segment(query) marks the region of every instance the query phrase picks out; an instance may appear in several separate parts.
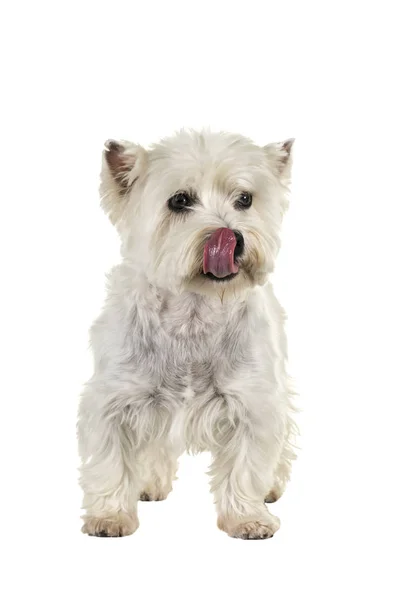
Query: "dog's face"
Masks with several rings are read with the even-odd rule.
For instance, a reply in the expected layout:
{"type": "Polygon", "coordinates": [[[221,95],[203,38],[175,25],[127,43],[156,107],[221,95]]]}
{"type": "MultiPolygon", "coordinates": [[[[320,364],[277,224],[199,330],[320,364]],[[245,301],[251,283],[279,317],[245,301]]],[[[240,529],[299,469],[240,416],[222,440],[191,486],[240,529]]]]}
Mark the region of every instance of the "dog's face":
{"type": "Polygon", "coordinates": [[[147,151],[141,147],[125,142],[107,141],[104,156],[102,178],[102,205],[121,234],[123,255],[148,276],[149,282],[176,293],[187,289],[206,294],[237,294],[240,290],[265,283],[268,274],[272,271],[279,246],[279,231],[282,217],[287,205],[286,197],[290,176],[292,140],[259,148],[244,137],[222,133],[199,133],[183,131],[174,137],[164,140],[147,151]]]}

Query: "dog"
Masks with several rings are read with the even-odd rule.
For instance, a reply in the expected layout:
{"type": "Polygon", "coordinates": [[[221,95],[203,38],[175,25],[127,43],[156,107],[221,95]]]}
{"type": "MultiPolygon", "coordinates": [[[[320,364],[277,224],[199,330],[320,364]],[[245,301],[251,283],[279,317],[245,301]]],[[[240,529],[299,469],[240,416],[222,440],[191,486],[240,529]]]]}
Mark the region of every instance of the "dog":
{"type": "Polygon", "coordinates": [[[293,417],[293,394],[286,366],[285,314],[275,297],[270,279],[280,244],[280,225],[288,205],[293,139],[261,147],[239,134],[184,130],[148,148],[125,141],[106,141],[103,157],[100,189],[102,206],[121,238],[121,261],[108,276],[108,296],[102,313],[90,329],[95,371],[82,393],[77,424],[81,462],[80,483],[84,493],[82,532],[98,537],[118,537],[132,534],[138,528],[137,500],[164,500],[171,491],[179,456],[184,452],[211,452],[211,489],[215,500],[218,527],[232,537],[246,539],[270,539],[279,528],[279,519],[270,513],[265,503],[276,501],[284,491],[295,455],[296,426],[293,417]]]}

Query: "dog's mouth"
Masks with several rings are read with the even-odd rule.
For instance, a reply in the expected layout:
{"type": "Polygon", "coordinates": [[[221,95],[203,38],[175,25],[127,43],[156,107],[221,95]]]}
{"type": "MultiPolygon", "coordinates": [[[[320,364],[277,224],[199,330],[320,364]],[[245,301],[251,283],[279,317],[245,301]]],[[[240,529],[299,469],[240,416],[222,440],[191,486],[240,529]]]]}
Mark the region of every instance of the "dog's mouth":
{"type": "Polygon", "coordinates": [[[207,273],[207,274],[202,273],[203,276],[208,279],[212,281],[221,282],[226,282],[230,281],[236,277],[238,273],[232,273],[226,276],[222,277],[218,277],[211,273],[207,273]]]}
{"type": "Polygon", "coordinates": [[[239,267],[237,263],[237,259],[243,252],[243,245],[244,247],[243,237],[239,232],[235,232],[228,228],[219,228],[213,233],[205,244],[203,256],[203,273],[208,279],[221,282],[228,281],[236,277],[239,271],[239,267]]]}

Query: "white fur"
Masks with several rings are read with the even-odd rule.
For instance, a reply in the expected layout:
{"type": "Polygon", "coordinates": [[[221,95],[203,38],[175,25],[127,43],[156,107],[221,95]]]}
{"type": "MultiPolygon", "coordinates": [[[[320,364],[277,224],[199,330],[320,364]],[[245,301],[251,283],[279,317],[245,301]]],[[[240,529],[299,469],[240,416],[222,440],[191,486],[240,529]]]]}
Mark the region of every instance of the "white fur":
{"type": "Polygon", "coordinates": [[[281,495],[289,477],[295,429],[291,416],[291,391],[286,369],[285,317],[268,280],[279,248],[279,229],[287,204],[287,189],[290,179],[292,141],[260,148],[241,136],[219,133],[183,131],[147,150],[126,142],[106,144],[102,175],[102,204],[120,233],[122,261],[110,273],[106,306],[92,327],[91,336],[95,365],[94,373],[83,393],[80,407],[78,433],[82,459],[81,484],[84,491],[85,524],[83,530],[92,535],[126,535],[138,527],[136,508],[138,498],[163,499],[170,492],[178,458],[183,451],[211,451],[213,460],[210,471],[220,527],[234,537],[270,537],[279,528],[279,521],[268,512],[263,499],[275,500],[281,495]],[[201,274],[203,247],[210,234],[220,226],[238,230],[244,235],[245,253],[239,260],[239,273],[231,282],[211,282],[201,274]],[[199,201],[185,218],[170,212],[167,206],[168,198],[179,190],[191,190],[199,201]],[[247,210],[238,211],[233,202],[241,190],[253,193],[253,205],[247,210]]]}

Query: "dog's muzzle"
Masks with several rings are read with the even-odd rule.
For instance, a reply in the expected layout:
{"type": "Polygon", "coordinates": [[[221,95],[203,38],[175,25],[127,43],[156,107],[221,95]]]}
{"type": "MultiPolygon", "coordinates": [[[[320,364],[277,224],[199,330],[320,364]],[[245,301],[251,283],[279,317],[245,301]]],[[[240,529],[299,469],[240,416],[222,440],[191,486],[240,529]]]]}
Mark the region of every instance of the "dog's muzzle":
{"type": "Polygon", "coordinates": [[[218,228],[211,236],[205,245],[203,257],[203,270],[204,274],[210,274],[219,279],[234,275],[238,273],[239,268],[236,260],[243,254],[244,248],[244,240],[243,236],[240,232],[232,230],[228,228],[218,228]]]}

